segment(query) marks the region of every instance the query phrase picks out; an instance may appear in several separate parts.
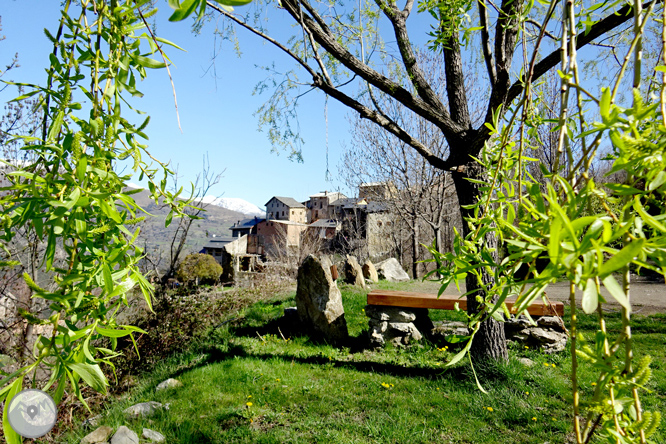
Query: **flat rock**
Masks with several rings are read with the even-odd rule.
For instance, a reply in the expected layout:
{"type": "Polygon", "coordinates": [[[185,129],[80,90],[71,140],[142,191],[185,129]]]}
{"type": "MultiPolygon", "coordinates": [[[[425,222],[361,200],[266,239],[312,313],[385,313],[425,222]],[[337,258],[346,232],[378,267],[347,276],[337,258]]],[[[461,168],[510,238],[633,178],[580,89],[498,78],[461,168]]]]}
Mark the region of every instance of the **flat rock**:
{"type": "Polygon", "coordinates": [[[386,280],[392,282],[404,282],[410,280],[409,276],[401,266],[397,259],[393,258],[390,258],[377,264],[376,267],[378,273],[378,277],[386,280]]]}
{"type": "Polygon", "coordinates": [[[156,431],[150,430],[152,429],[143,428],[142,437],[151,441],[151,442],[158,443],[163,443],[167,440],[166,439],[162,434],[156,431]]]}
{"type": "Polygon", "coordinates": [[[80,444],[94,444],[106,442],[113,432],[113,428],[106,426],[101,426],[96,429],[92,432],[85,436],[80,442],[80,444]]]}
{"type": "Polygon", "coordinates": [[[120,426],[112,438],[110,444],[139,444],[139,438],[137,434],[126,426],[120,426]]]}
{"type": "Polygon", "coordinates": [[[136,404],[124,410],[124,412],[129,418],[149,417],[154,415],[158,412],[165,409],[165,406],[158,402],[150,401],[136,404]]]}
{"type": "Polygon", "coordinates": [[[157,391],[159,391],[174,388],[182,387],[183,385],[181,382],[176,379],[170,378],[166,380],[157,385],[156,390],[157,391]]]}

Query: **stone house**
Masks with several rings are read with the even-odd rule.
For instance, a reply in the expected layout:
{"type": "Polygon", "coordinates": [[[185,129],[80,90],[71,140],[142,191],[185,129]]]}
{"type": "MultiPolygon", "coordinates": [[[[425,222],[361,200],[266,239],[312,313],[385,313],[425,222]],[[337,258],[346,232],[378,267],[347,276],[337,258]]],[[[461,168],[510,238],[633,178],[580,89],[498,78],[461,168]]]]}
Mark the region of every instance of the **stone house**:
{"type": "Polygon", "coordinates": [[[397,195],[398,193],[397,187],[390,181],[388,182],[379,182],[363,183],[359,185],[358,196],[359,200],[365,199],[367,201],[380,201],[385,200],[397,195]]]}
{"type": "Polygon", "coordinates": [[[302,233],[308,228],[308,224],[287,220],[267,220],[257,224],[257,234],[259,238],[263,243],[264,247],[266,253],[276,253],[286,248],[299,247],[301,243],[302,233]]]}
{"type": "Polygon", "coordinates": [[[321,219],[308,225],[308,231],[309,235],[313,236],[319,239],[326,240],[330,240],[334,239],[337,232],[341,227],[341,223],[335,219],[321,219]]]}
{"type": "Polygon", "coordinates": [[[274,220],[283,221],[290,221],[304,224],[307,220],[307,209],[305,205],[290,197],[286,197],[274,196],[265,204],[266,208],[266,221],[274,220]]]}
{"type": "Polygon", "coordinates": [[[306,204],[307,208],[307,219],[308,223],[313,223],[320,219],[329,219],[334,218],[334,214],[335,202],[341,199],[346,199],[345,195],[339,192],[332,192],[324,191],[310,196],[306,204]]]}

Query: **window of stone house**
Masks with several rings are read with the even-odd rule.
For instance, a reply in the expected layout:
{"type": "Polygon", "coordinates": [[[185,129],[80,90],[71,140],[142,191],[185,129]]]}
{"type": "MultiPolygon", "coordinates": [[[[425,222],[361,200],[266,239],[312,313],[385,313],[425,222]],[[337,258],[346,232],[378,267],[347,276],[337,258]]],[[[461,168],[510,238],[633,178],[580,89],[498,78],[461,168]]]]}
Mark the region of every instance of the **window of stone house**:
{"type": "Polygon", "coordinates": [[[284,210],[283,212],[282,210],[282,216],[286,215],[285,214],[284,210]]]}

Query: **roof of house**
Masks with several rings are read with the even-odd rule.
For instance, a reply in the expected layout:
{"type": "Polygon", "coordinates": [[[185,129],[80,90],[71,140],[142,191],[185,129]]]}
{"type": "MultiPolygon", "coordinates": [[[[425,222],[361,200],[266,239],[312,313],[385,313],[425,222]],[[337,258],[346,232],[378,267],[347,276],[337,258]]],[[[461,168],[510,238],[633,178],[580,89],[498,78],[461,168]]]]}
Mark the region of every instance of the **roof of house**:
{"type": "Polygon", "coordinates": [[[340,192],[329,192],[325,191],[323,192],[318,193],[309,196],[310,198],[317,197],[329,197],[329,201],[338,199],[343,198],[347,197],[346,196],[340,192]]]}
{"type": "Polygon", "coordinates": [[[366,210],[368,213],[372,213],[383,212],[388,211],[388,208],[386,204],[372,201],[367,204],[366,210]]]}
{"type": "Polygon", "coordinates": [[[309,227],[318,228],[336,228],[338,224],[337,220],[331,219],[321,219],[309,225],[309,227]]]}
{"type": "Polygon", "coordinates": [[[357,200],[354,198],[348,198],[343,195],[343,196],[335,200],[331,201],[329,201],[329,205],[338,206],[345,205],[349,203],[353,203],[357,200]]]}
{"type": "Polygon", "coordinates": [[[228,244],[239,238],[232,237],[228,237],[217,237],[209,239],[207,244],[202,248],[207,249],[219,249],[224,247],[228,244]]]}
{"type": "Polygon", "coordinates": [[[264,221],[266,219],[262,218],[259,218],[255,217],[253,218],[245,219],[237,222],[229,229],[233,231],[236,230],[252,228],[253,227],[259,223],[264,221]]]}
{"type": "Polygon", "coordinates": [[[306,208],[304,207],[306,206],[301,203],[290,197],[287,197],[275,196],[269,200],[265,205],[266,206],[274,199],[276,199],[281,202],[287,206],[291,208],[306,208]]]}

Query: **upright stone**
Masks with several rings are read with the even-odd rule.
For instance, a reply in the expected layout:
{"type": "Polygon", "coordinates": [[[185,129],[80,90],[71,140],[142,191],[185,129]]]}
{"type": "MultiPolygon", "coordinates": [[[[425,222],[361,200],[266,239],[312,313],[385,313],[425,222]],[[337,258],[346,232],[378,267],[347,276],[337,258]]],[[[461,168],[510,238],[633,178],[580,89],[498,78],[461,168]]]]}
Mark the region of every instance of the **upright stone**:
{"type": "Polygon", "coordinates": [[[331,264],[328,258],[319,259],[313,255],[309,255],[300,266],[298,271],[296,301],[298,317],[312,333],[329,342],[338,343],[348,339],[348,333],[340,291],[330,272],[331,264]]]}
{"type": "Polygon", "coordinates": [[[366,260],[366,261],[362,267],[363,274],[364,278],[368,279],[373,282],[376,283],[380,280],[379,279],[377,271],[374,265],[370,260],[366,260]]]}
{"type": "Polygon", "coordinates": [[[354,256],[347,255],[346,258],[344,270],[345,270],[345,282],[349,284],[365,288],[365,283],[362,269],[357,260],[354,256]]]}
{"type": "Polygon", "coordinates": [[[376,265],[379,277],[384,279],[390,282],[402,282],[409,281],[409,276],[404,270],[401,266],[399,262],[394,258],[390,258],[386,260],[381,262],[376,265]]]}

